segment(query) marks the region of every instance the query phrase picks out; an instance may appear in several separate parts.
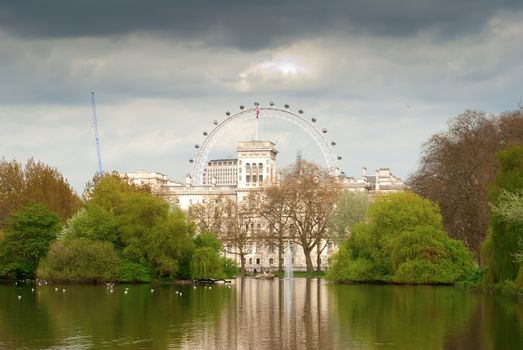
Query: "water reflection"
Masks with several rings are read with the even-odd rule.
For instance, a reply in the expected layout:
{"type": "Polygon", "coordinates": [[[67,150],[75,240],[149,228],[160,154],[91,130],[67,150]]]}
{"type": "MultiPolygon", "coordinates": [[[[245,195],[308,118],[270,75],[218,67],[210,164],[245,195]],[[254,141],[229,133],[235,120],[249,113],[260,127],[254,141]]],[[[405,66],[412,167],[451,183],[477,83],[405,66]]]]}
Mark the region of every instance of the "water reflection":
{"type": "Polygon", "coordinates": [[[55,287],[47,286],[31,291],[31,286],[19,287],[0,285],[0,349],[98,349],[120,347],[128,349],[433,349],[523,349],[523,306],[513,299],[466,293],[450,287],[418,287],[334,285],[318,279],[270,280],[239,279],[231,286],[218,285],[211,288],[187,286],[156,286],[153,294],[148,286],[116,286],[113,294],[104,286],[60,286],[56,292],[55,287]]]}

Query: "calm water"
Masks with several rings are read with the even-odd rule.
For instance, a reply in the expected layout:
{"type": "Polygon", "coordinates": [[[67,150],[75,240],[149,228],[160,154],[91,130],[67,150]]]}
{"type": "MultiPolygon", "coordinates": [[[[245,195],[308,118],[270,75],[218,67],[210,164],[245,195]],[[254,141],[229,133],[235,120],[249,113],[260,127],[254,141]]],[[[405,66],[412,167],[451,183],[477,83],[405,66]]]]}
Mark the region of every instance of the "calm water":
{"type": "Polygon", "coordinates": [[[216,285],[211,288],[187,286],[154,286],[155,292],[151,293],[151,286],[116,286],[113,294],[104,286],[57,286],[37,287],[33,293],[30,286],[0,285],[0,349],[7,349],[258,349],[523,349],[523,304],[514,299],[467,293],[448,287],[419,287],[335,285],[316,279],[274,280],[237,279],[231,286],[216,285]]]}

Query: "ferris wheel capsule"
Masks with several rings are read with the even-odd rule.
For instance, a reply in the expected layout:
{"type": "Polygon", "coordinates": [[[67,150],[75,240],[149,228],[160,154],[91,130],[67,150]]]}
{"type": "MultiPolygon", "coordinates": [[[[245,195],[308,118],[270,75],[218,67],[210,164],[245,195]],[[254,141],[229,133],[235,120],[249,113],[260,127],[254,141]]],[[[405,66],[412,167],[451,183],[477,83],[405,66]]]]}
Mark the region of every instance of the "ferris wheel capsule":
{"type": "Polygon", "coordinates": [[[254,102],[254,106],[259,106],[259,102],[254,102]]]}
{"type": "Polygon", "coordinates": [[[239,110],[241,110],[245,109],[244,108],[243,104],[242,106],[241,104],[239,108],[241,109],[239,110]]]}
{"type": "Polygon", "coordinates": [[[198,149],[200,146],[197,144],[195,144],[195,148],[198,149]]]}
{"type": "Polygon", "coordinates": [[[300,109],[298,112],[299,114],[303,114],[304,113],[303,110],[300,109]]]}
{"type": "Polygon", "coordinates": [[[323,128],[322,131],[323,133],[327,133],[327,129],[325,128],[323,128]]]}
{"type": "Polygon", "coordinates": [[[193,159],[189,159],[189,162],[192,163],[195,161],[193,159]]]}
{"type": "Polygon", "coordinates": [[[311,120],[314,124],[317,120],[317,119],[313,117],[312,119],[311,117],[311,120]]]}
{"type": "Polygon", "coordinates": [[[214,125],[218,125],[218,120],[214,120],[213,123],[214,125]]]}
{"type": "Polygon", "coordinates": [[[335,146],[336,144],[335,140],[334,142],[333,140],[331,143],[332,146],[335,146]]]}
{"type": "Polygon", "coordinates": [[[342,160],[342,157],[341,156],[337,156],[338,161],[339,160],[342,160]]]}
{"type": "Polygon", "coordinates": [[[269,105],[272,107],[275,105],[274,102],[270,101],[269,105]]]}
{"type": "Polygon", "coordinates": [[[204,131],[203,134],[205,136],[209,135],[208,134],[207,131],[204,131]]]}
{"type": "Polygon", "coordinates": [[[285,104],[284,107],[284,108],[288,109],[290,107],[289,104],[285,104]]]}
{"type": "Polygon", "coordinates": [[[228,111],[224,114],[226,114],[226,116],[230,116],[230,112],[228,111]]]}

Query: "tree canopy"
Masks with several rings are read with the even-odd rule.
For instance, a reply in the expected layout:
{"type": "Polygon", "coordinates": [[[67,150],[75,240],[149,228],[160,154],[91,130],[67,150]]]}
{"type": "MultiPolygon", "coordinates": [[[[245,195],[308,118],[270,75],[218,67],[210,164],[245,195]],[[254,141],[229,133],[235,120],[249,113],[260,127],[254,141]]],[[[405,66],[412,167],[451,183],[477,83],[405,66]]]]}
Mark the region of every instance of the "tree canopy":
{"type": "Polygon", "coordinates": [[[500,169],[491,188],[489,196],[494,206],[490,219],[489,234],[483,246],[483,253],[487,262],[487,281],[493,283],[506,280],[513,281],[517,279],[519,284],[523,287],[523,265],[519,257],[523,251],[523,179],[523,145],[516,145],[499,152],[497,156],[500,163],[500,169]]]}
{"type": "Polygon", "coordinates": [[[352,234],[341,246],[339,250],[332,258],[328,277],[335,280],[364,281],[377,281],[422,284],[427,283],[450,283],[467,277],[476,270],[472,257],[462,242],[449,238],[443,228],[441,215],[437,205],[411,192],[407,191],[378,197],[369,208],[366,222],[355,225],[352,234]]]}
{"type": "Polygon", "coordinates": [[[6,231],[5,236],[0,242],[0,276],[20,279],[33,278],[40,259],[46,255],[50,244],[55,239],[60,228],[60,223],[58,215],[48,209],[45,205],[38,203],[33,203],[18,210],[11,215],[6,231]]]}
{"type": "Polygon", "coordinates": [[[451,237],[463,240],[468,247],[478,258],[481,244],[486,237],[490,210],[488,188],[494,180],[499,164],[496,158],[496,152],[514,144],[523,143],[523,111],[517,111],[502,114],[496,117],[487,115],[482,112],[469,110],[461,114],[449,122],[448,130],[434,135],[424,144],[419,167],[407,183],[415,192],[436,202],[441,208],[444,226],[451,237]]]}
{"type": "Polygon", "coordinates": [[[22,164],[14,160],[10,161],[0,160],[0,228],[7,226],[8,219],[11,214],[22,207],[34,202],[43,203],[52,211],[58,214],[58,215],[63,222],[76,212],[81,207],[81,202],[79,198],[68,183],[58,171],[58,170],[31,158],[27,162],[24,167],[22,164]]]}

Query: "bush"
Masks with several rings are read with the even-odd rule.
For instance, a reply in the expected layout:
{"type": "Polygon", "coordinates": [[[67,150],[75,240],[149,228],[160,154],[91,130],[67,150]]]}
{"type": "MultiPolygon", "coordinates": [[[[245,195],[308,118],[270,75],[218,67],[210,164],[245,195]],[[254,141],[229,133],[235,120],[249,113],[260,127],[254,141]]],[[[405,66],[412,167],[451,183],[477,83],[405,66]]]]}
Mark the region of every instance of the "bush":
{"type": "Polygon", "coordinates": [[[41,279],[74,282],[97,282],[112,281],[118,278],[118,272],[119,259],[116,252],[110,243],[99,241],[93,241],[82,239],[72,239],[68,240],[60,240],[53,243],[50,247],[47,257],[40,262],[37,272],[37,276],[41,279]]]}
{"type": "Polygon", "coordinates": [[[133,283],[138,282],[150,282],[152,279],[152,274],[151,269],[143,264],[138,263],[125,260],[121,260],[120,265],[120,274],[118,280],[121,282],[129,282],[133,283]]]}

